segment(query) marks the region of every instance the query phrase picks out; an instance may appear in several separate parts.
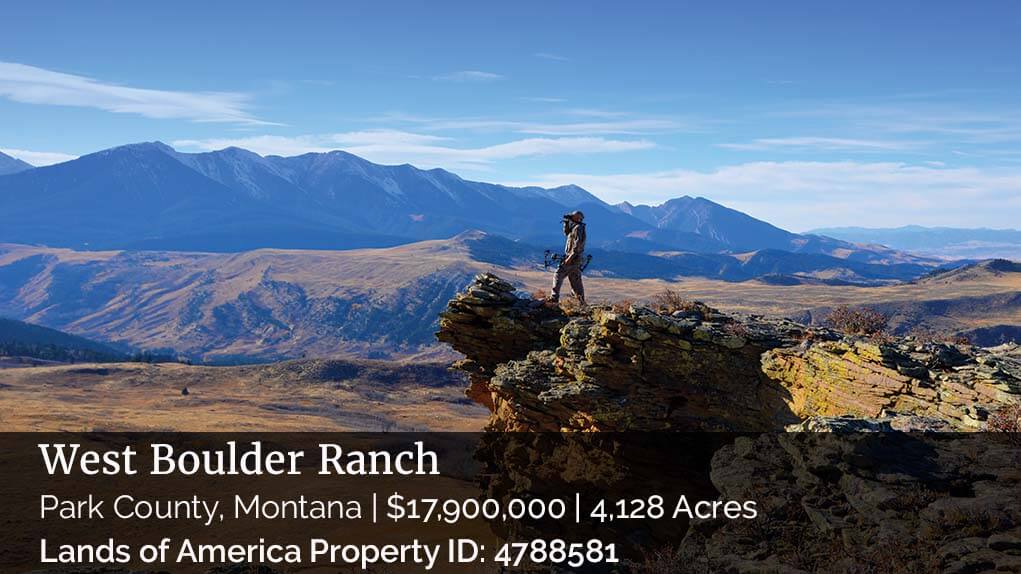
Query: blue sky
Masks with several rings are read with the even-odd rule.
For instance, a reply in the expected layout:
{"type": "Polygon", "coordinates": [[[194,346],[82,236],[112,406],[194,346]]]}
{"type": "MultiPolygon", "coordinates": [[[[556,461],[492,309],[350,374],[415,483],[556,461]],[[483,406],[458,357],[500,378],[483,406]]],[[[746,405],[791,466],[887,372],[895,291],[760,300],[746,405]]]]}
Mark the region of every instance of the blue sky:
{"type": "Polygon", "coordinates": [[[446,168],[468,178],[511,184],[579,184],[610,202],[658,203],[681,194],[702,195],[796,231],[837,224],[1021,227],[1021,4],[1009,1],[617,3],[545,2],[214,2],[40,2],[7,4],[0,20],[0,150],[39,165],[130,142],[160,140],[188,152],[238,145],[266,155],[345,149],[374,161],[446,168]]]}

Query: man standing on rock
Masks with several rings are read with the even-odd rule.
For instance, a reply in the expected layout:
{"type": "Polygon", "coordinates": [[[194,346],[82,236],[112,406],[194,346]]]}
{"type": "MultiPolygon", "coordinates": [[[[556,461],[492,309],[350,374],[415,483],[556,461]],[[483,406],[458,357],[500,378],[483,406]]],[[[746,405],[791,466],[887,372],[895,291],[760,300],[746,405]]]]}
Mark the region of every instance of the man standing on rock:
{"type": "Polygon", "coordinates": [[[586,230],[583,222],[584,214],[580,211],[575,211],[569,214],[564,215],[563,228],[566,238],[564,256],[556,272],[554,284],[549,298],[550,302],[558,302],[563,281],[567,278],[573,291],[582,305],[586,305],[581,270],[583,262],[586,239],[586,230]]]}

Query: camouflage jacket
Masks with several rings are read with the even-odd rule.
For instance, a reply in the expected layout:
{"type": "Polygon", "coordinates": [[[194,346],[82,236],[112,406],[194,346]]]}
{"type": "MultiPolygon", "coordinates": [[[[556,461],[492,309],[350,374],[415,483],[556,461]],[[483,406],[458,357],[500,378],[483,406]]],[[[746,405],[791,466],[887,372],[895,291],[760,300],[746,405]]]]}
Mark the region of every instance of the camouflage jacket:
{"type": "Polygon", "coordinates": [[[573,225],[566,238],[565,247],[565,262],[570,264],[577,263],[580,258],[584,253],[586,241],[586,231],[584,223],[578,223],[573,225]]]}

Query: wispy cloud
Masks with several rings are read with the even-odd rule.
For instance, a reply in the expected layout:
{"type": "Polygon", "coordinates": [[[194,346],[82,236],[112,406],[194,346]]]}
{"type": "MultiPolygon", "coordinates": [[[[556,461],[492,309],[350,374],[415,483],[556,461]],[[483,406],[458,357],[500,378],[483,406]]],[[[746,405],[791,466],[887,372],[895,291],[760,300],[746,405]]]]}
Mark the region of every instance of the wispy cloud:
{"type": "Polygon", "coordinates": [[[929,225],[1017,227],[1017,214],[1021,212],[1021,168],[948,167],[887,162],[755,162],[723,167],[711,171],[677,170],[609,175],[574,173],[550,174],[525,181],[504,182],[509,184],[554,186],[574,183],[611,202],[625,201],[656,204],[681,195],[705,196],[789,229],[800,230],[866,221],[870,226],[929,225]]]}
{"type": "MultiPolygon", "coordinates": [[[[701,132],[707,130],[708,124],[702,120],[681,118],[617,117],[601,118],[597,121],[583,121],[565,122],[514,120],[482,117],[442,117],[420,116],[398,113],[388,113],[368,120],[393,124],[413,125],[420,129],[431,131],[467,130],[496,132],[501,131],[523,134],[553,136],[639,135],[647,135],[659,133],[701,132]]],[[[612,112],[615,117],[621,113],[612,112]]]]}
{"type": "Polygon", "coordinates": [[[554,97],[521,97],[520,100],[524,101],[546,103],[561,103],[568,101],[564,98],[554,97]]]}
{"type": "Polygon", "coordinates": [[[1017,107],[987,106],[977,110],[959,103],[925,100],[912,100],[913,95],[872,103],[829,102],[802,106],[796,109],[774,111],[769,115],[785,118],[806,118],[816,122],[823,120],[833,122],[839,129],[878,135],[894,134],[922,138],[934,142],[951,142],[981,145],[1021,141],[1021,111],[1017,107]]]}
{"type": "Polygon", "coordinates": [[[883,151],[902,151],[917,147],[919,143],[915,142],[884,140],[870,140],[847,138],[801,136],[797,137],[769,138],[761,138],[742,143],[730,143],[716,144],[716,147],[740,151],[759,151],[783,149],[791,151],[843,151],[850,150],[878,152],[883,151]]]}
{"type": "Polygon", "coordinates": [[[490,82],[504,79],[505,76],[495,73],[476,70],[462,70],[434,76],[431,78],[438,81],[460,82],[464,83],[471,82],[490,82]]]}
{"type": "Polygon", "coordinates": [[[903,94],[850,100],[808,100],[772,105],[755,111],[755,117],[739,118],[743,133],[732,140],[713,144],[718,149],[744,153],[746,158],[774,159],[778,156],[809,160],[859,156],[894,161],[944,161],[963,158],[986,165],[1012,165],[1011,158],[1002,154],[1003,149],[1016,149],[1021,142],[1021,108],[1001,94],[973,94],[971,99],[961,100],[956,93],[936,92],[903,94]],[[770,133],[755,133],[758,129],[770,133]]]}
{"type": "Polygon", "coordinates": [[[553,61],[563,62],[570,61],[570,58],[560,55],[552,53],[546,52],[537,52],[532,55],[537,58],[553,61]]]}
{"type": "Polygon", "coordinates": [[[310,152],[324,152],[341,149],[378,163],[391,164],[408,162],[424,167],[441,167],[455,169],[483,170],[495,162],[525,157],[558,155],[626,152],[651,148],[656,144],[643,140],[619,140],[594,137],[526,138],[488,146],[470,148],[453,146],[450,139],[439,136],[392,130],[369,130],[365,131],[307,135],[288,137],[268,135],[231,139],[180,140],[173,142],[174,146],[189,150],[210,151],[232,146],[242,147],[263,155],[297,155],[310,152]]]}
{"type": "Polygon", "coordinates": [[[225,92],[188,92],[138,88],[103,82],[87,77],[53,71],[17,63],[0,62],[0,96],[24,103],[71,106],[95,108],[117,113],[127,113],[162,119],[181,119],[199,122],[216,122],[249,125],[275,125],[252,116],[250,110],[250,97],[244,94],[225,92]]]}
{"type": "Polygon", "coordinates": [[[576,116],[594,117],[601,118],[619,118],[633,115],[632,113],[624,111],[598,109],[596,108],[574,108],[566,111],[566,113],[576,116]]]}
{"type": "Polygon", "coordinates": [[[697,131],[696,127],[678,120],[668,119],[636,119],[613,121],[604,121],[561,123],[521,123],[513,130],[521,133],[543,135],[579,135],[598,134],[621,135],[636,135],[688,131],[697,131]]]}
{"type": "Polygon", "coordinates": [[[37,167],[45,166],[65,162],[75,159],[79,156],[58,152],[35,151],[12,148],[0,148],[0,152],[19,159],[37,167]]]}

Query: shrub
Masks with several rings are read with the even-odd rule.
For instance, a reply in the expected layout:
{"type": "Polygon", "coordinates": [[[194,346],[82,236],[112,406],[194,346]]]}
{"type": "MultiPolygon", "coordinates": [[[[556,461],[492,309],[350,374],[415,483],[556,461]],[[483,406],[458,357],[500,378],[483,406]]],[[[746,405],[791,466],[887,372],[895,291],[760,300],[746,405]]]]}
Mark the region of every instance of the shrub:
{"type": "Polygon", "coordinates": [[[618,301],[611,303],[610,307],[613,312],[618,313],[627,313],[634,303],[631,299],[623,299],[618,301]]]}
{"type": "Polygon", "coordinates": [[[671,314],[677,311],[682,311],[689,312],[693,311],[697,312],[704,317],[710,310],[708,306],[700,302],[691,300],[685,298],[679,293],[671,289],[667,288],[652,298],[652,307],[660,313],[671,314]]]}
{"type": "Polygon", "coordinates": [[[833,309],[826,319],[826,323],[847,334],[852,335],[880,336],[886,333],[888,325],[888,318],[876,310],[869,308],[852,309],[846,305],[841,305],[833,309]]]}
{"type": "Polygon", "coordinates": [[[987,429],[991,432],[997,432],[1012,433],[1011,437],[1013,441],[1021,443],[1021,403],[1014,403],[1000,408],[990,413],[987,420],[987,429]]]}
{"type": "Polygon", "coordinates": [[[579,316],[585,314],[587,310],[581,303],[579,299],[575,297],[565,297],[560,300],[559,305],[561,310],[568,316],[579,316]]]}
{"type": "Polygon", "coordinates": [[[945,330],[937,330],[921,327],[911,330],[910,335],[918,342],[924,344],[934,344],[945,343],[957,345],[972,345],[970,339],[964,334],[953,333],[945,330]]]}
{"type": "Polygon", "coordinates": [[[740,322],[734,321],[736,322],[726,323],[723,327],[723,329],[727,334],[739,337],[745,339],[749,337],[750,333],[746,325],[740,322]]]}

